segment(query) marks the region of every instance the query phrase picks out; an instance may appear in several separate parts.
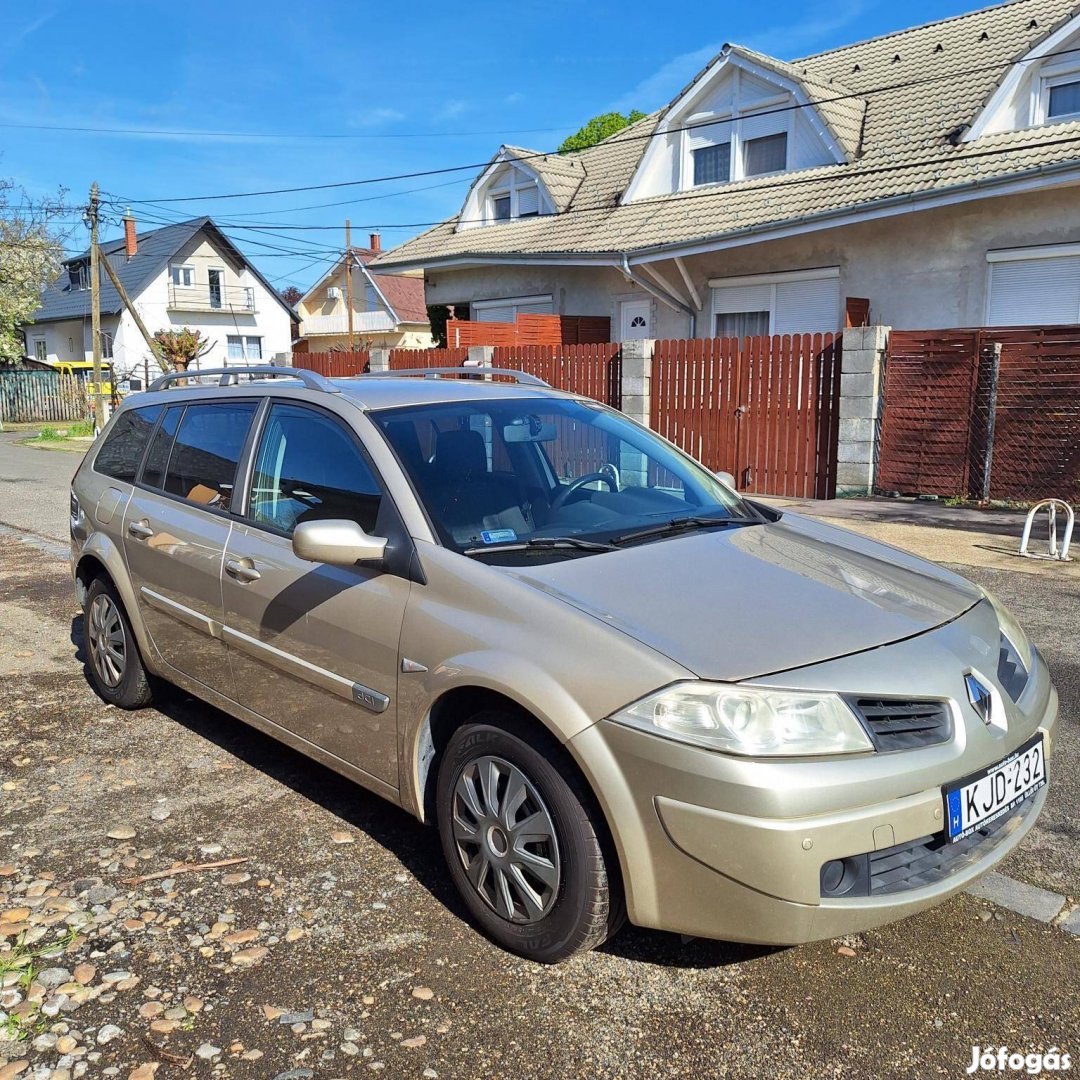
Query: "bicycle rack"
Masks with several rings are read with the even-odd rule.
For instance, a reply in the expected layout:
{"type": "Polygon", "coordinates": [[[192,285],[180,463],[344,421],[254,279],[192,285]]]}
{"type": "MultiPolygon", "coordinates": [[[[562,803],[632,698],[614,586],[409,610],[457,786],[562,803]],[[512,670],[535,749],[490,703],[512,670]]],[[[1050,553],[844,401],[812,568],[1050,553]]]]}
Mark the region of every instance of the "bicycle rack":
{"type": "Polygon", "coordinates": [[[1018,554],[1023,557],[1061,561],[1070,561],[1069,550],[1075,519],[1074,511],[1068,502],[1058,499],[1046,499],[1036,504],[1027,515],[1018,554]],[[1047,554],[1038,554],[1029,552],[1028,548],[1032,527],[1038,512],[1045,508],[1048,512],[1048,528],[1049,550],[1047,554]],[[1057,517],[1059,510],[1064,512],[1066,519],[1060,550],[1058,546],[1057,517]]]}

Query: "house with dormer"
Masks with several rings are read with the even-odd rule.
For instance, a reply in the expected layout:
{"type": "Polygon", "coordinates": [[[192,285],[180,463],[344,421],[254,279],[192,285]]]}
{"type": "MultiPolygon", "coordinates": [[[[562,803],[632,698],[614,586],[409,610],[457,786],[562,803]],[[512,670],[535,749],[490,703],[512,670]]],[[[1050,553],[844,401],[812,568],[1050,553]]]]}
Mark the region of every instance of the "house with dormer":
{"type": "Polygon", "coordinates": [[[587,150],[561,155],[504,145],[477,177],[457,215],[375,259],[371,268],[387,275],[423,271],[428,305],[444,305],[473,320],[507,321],[522,312],[609,316],[618,340],[836,331],[854,320],[918,329],[989,325],[1072,324],[1080,323],[1080,6],[1073,0],[1016,0],[795,60],[784,60],[732,44],[725,46],[668,105],[587,150]]]}

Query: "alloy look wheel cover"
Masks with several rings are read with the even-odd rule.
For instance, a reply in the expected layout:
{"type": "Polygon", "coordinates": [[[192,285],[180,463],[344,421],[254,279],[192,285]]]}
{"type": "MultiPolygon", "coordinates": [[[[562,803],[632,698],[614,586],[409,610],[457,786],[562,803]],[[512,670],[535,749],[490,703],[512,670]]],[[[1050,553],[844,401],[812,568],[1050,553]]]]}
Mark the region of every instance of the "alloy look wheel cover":
{"type": "Polygon", "coordinates": [[[123,679],[126,667],[126,644],[120,613],[116,605],[107,594],[99,594],[92,601],[88,615],[87,626],[91,659],[97,673],[109,689],[115,689],[123,679]]]}
{"type": "Polygon", "coordinates": [[[546,917],[558,898],[561,879],[560,857],[555,827],[550,813],[533,784],[520,769],[500,757],[484,756],[469,761],[462,769],[455,784],[452,803],[452,831],[457,852],[471,886],[490,908],[511,923],[532,923],[546,917]]]}

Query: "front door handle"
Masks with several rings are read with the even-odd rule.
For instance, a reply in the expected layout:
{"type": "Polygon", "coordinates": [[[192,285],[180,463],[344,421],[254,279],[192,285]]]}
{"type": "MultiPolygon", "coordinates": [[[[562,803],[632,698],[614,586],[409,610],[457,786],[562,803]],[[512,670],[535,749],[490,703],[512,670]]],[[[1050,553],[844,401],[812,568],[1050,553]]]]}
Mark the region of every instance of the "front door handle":
{"type": "Polygon", "coordinates": [[[260,572],[255,568],[250,559],[227,559],[224,565],[225,571],[229,576],[242,583],[248,583],[258,580],[261,576],[260,572]]]}
{"type": "Polygon", "coordinates": [[[145,520],[131,522],[128,526],[128,532],[134,538],[142,540],[148,539],[154,535],[154,531],[145,520]]]}

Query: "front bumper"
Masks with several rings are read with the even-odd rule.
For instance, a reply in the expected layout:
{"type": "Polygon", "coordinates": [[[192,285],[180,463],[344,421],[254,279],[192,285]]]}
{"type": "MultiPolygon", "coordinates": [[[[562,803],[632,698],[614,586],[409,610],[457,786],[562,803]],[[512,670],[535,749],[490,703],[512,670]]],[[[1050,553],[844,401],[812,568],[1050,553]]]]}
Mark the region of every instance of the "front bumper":
{"type": "Polygon", "coordinates": [[[1049,762],[1052,755],[1059,700],[1040,656],[1020,709],[1011,707],[1008,732],[992,738],[966,717],[951,743],[917,750],[843,758],[768,762],[735,758],[680,744],[604,720],[572,739],[569,744],[600,798],[620,856],[629,917],[637,925],[705,937],[770,944],[796,944],[871,928],[932,907],[988,871],[1016,847],[1034,824],[1047,796],[1046,788],[1022,805],[1004,825],[958,852],[935,843],[934,870],[884,894],[825,900],[821,894],[821,866],[829,860],[870,853],[902,854],[908,845],[923,859],[925,849],[914,842],[942,835],[945,826],[942,786],[1006,756],[1040,730],[1049,762]]]}

